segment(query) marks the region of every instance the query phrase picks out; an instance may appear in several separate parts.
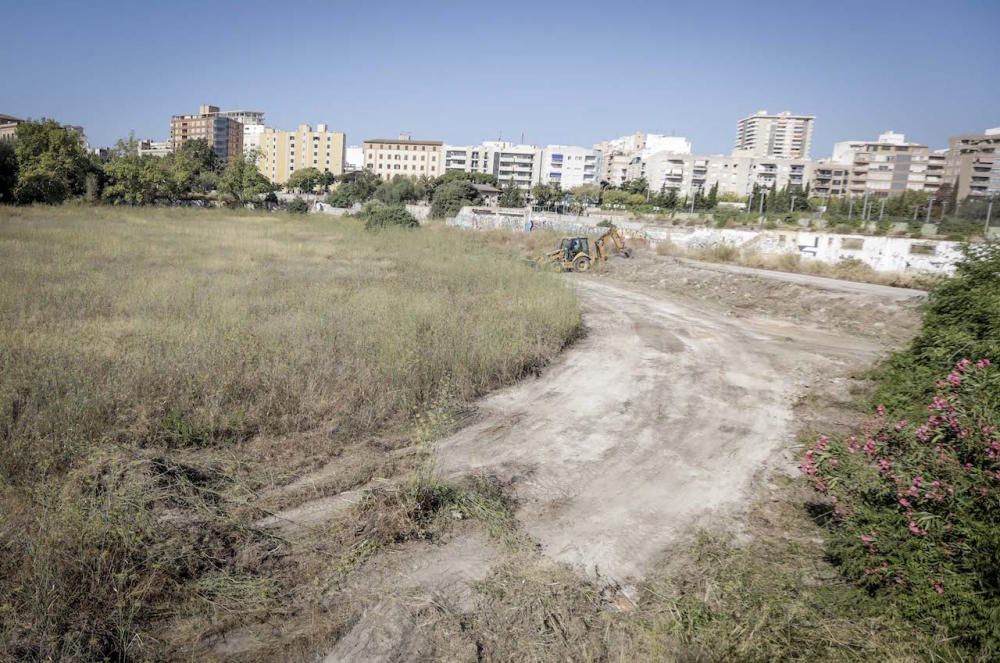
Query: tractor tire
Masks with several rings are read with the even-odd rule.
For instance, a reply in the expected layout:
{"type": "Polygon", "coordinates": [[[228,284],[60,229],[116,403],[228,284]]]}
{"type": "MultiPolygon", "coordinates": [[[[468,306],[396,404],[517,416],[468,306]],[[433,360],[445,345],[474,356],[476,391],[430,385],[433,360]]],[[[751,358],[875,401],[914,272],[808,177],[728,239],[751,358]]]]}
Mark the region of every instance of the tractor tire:
{"type": "Polygon", "coordinates": [[[591,264],[591,258],[584,256],[578,256],[573,263],[573,270],[576,272],[586,272],[590,270],[591,264]]]}

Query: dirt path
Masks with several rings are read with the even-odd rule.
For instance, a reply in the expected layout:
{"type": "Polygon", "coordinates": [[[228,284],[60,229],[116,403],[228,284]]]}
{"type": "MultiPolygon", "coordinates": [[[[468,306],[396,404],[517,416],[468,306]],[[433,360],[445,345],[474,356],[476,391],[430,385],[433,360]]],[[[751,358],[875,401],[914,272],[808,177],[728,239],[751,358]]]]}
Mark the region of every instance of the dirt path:
{"type": "Polygon", "coordinates": [[[778,447],[789,442],[792,399],[810,378],[873,358],[879,349],[871,342],[769,320],[749,318],[737,319],[597,279],[580,279],[588,336],[538,379],[501,391],[483,401],[479,420],[438,445],[438,466],[447,474],[490,473],[512,481],[519,504],[518,521],[549,556],[626,584],[642,575],[680,531],[687,531],[702,517],[739,502],[778,447]]]}
{"type": "MultiPolygon", "coordinates": [[[[784,460],[794,437],[793,403],[811,384],[868,365],[884,349],[879,334],[854,334],[841,323],[851,316],[851,298],[889,321],[913,315],[899,310],[892,293],[831,292],[809,288],[808,278],[795,286],[711,271],[706,279],[729,278],[723,287],[701,292],[722,292],[726,297],[697,298],[665,292],[662,283],[674,283],[668,272],[657,272],[654,281],[626,282],[618,275],[567,276],[578,284],[588,334],[541,375],[481,400],[474,422],[436,445],[435,461],[445,477],[481,473],[498,476],[513,487],[519,527],[539,545],[540,554],[573,566],[584,574],[626,589],[650,571],[670,546],[701,525],[730,526],[737,523],[759,480],[784,460]],[[725,299],[742,287],[768,307],[770,303],[760,291],[777,285],[810,290],[804,306],[823,305],[830,324],[820,326],[789,313],[789,302],[774,310],[735,308],[725,299]]],[[[363,579],[372,597],[359,621],[327,654],[326,661],[395,660],[421,656],[425,634],[407,607],[431,600],[442,612],[467,610],[472,586],[504,559],[502,550],[464,534],[426,550],[405,549],[390,568],[373,567],[363,579]]],[[[356,497],[353,492],[277,514],[277,521],[312,521],[356,497]]],[[[702,283],[684,270],[688,285],[702,283]]]]}

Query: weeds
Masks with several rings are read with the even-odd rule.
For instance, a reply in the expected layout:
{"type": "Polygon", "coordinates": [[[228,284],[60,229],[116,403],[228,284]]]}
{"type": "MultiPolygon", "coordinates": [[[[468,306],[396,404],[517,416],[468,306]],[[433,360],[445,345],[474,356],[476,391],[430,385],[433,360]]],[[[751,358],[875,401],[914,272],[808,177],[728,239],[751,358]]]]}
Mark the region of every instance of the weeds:
{"type": "MultiPolygon", "coordinates": [[[[287,588],[274,585],[287,553],[285,544],[251,527],[256,511],[244,502],[250,487],[293,475],[296,445],[332,447],[406,426],[412,416],[446,400],[453,413],[462,403],[541,366],[575,333],[581,321],[574,294],[563,284],[445,228],[367,234],[352,220],[200,210],[121,209],[71,207],[0,209],[0,510],[0,659],[153,660],[176,644],[154,638],[173,619],[204,635],[207,622],[247,619],[267,611],[287,588]]],[[[433,537],[452,512],[493,522],[499,532],[505,521],[498,495],[483,486],[456,486],[422,479],[395,492],[376,492],[359,505],[359,532],[343,539],[353,565],[392,540],[433,537]]],[[[431,428],[451,424],[436,417],[431,428]]]]}

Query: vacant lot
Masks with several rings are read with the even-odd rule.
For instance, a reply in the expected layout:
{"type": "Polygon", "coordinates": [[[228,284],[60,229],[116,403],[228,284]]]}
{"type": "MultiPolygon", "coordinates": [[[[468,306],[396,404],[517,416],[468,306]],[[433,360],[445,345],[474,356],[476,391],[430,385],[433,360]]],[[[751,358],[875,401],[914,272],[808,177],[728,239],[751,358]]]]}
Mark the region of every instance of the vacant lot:
{"type": "MultiPolygon", "coordinates": [[[[259,491],[279,486],[330,457],[344,457],[340,490],[411,463],[391,449],[409,447],[471,399],[543,365],[576,333],[581,321],[574,293],[554,276],[535,272],[443,228],[366,234],[351,220],[222,212],[72,207],[0,210],[0,587],[0,658],[154,658],[206,633],[190,630],[220,615],[239,621],[275,608],[301,564],[287,560],[285,541],[250,525],[263,514],[254,504],[259,491]]],[[[464,499],[454,488],[420,489],[401,498],[406,516],[427,505],[430,512],[406,522],[422,532],[439,505],[464,499]]]]}

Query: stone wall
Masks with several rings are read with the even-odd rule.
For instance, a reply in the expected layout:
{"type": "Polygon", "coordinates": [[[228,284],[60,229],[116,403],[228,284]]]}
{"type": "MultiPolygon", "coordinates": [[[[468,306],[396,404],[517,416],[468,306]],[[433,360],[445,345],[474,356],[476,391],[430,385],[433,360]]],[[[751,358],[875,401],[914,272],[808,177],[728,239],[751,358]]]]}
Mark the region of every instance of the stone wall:
{"type": "MultiPolygon", "coordinates": [[[[654,225],[620,219],[615,222],[624,236],[647,241],[653,248],[660,243],[669,242],[682,248],[699,249],[727,245],[764,255],[797,254],[803,259],[834,263],[844,260],[858,260],[881,272],[950,274],[960,256],[960,242],[880,236],[839,234],[796,229],[768,230],[697,228],[654,225]]],[[[595,236],[605,232],[598,224],[603,220],[600,216],[559,215],[547,212],[493,210],[486,208],[465,207],[447,223],[459,227],[473,229],[500,229],[515,232],[526,232],[548,229],[563,235],[595,236]]]]}

